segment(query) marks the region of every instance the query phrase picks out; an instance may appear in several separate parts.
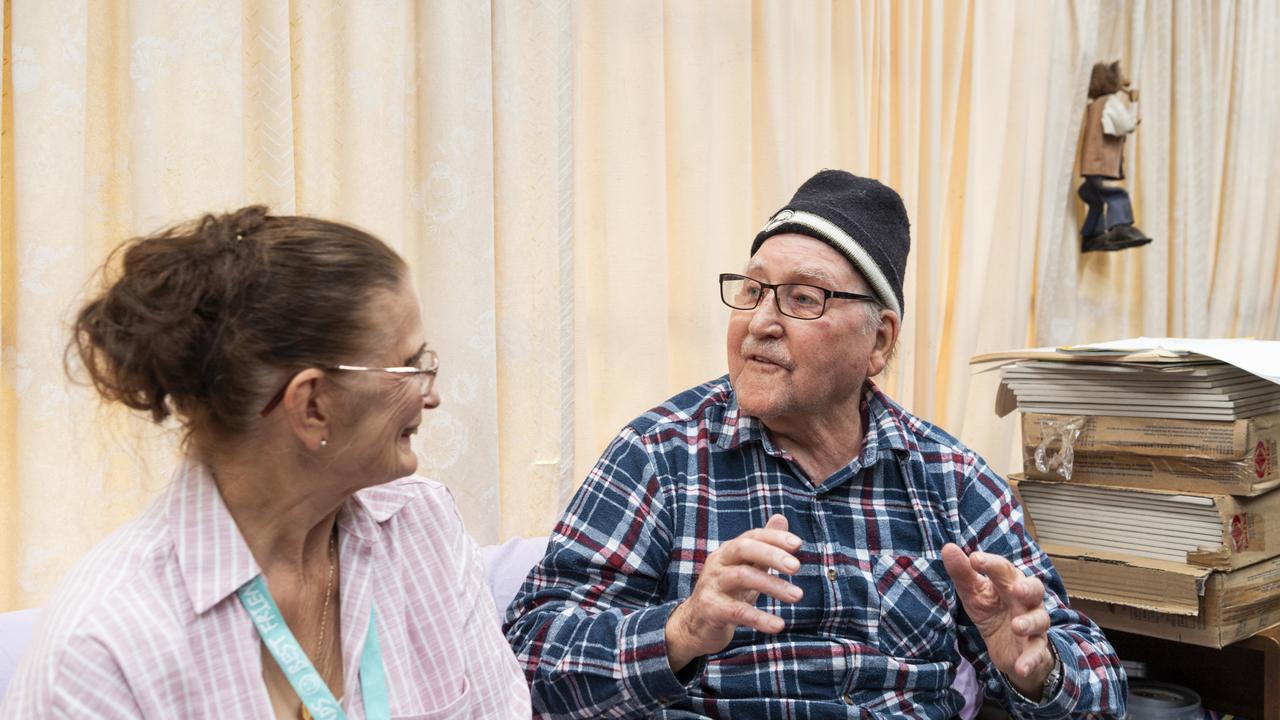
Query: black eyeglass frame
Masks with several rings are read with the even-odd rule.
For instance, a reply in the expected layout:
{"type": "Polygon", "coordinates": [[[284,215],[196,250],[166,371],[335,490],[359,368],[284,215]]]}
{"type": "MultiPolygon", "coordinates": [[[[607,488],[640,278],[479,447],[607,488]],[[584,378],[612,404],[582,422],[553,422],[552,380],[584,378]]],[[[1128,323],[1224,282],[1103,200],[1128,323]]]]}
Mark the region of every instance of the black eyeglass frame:
{"type": "Polygon", "coordinates": [[[824,316],[827,301],[833,298],[872,302],[880,305],[878,298],[868,295],[834,290],[805,283],[786,283],[772,284],[763,282],[747,276],[733,273],[721,273],[719,277],[720,287],[720,295],[722,303],[734,310],[753,310],[757,308],[764,297],[766,290],[772,290],[776,309],[784,316],[802,320],[813,320],[824,316]],[[798,316],[784,310],[781,303],[779,288],[798,287],[811,289],[820,292],[823,296],[823,305],[816,316],[798,316]],[[761,290],[753,304],[745,308],[733,304],[725,297],[725,282],[748,281],[759,285],[761,290]]]}

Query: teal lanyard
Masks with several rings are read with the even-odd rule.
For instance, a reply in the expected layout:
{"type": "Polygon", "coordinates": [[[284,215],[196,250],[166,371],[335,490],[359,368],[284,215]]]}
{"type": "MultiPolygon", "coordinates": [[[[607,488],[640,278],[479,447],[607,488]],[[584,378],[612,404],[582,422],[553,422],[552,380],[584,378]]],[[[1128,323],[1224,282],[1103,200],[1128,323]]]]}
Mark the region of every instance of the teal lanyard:
{"type": "MultiPolygon", "coordinates": [[[[265,645],[312,716],[318,720],[346,720],[345,713],[287,626],[278,608],[267,589],[263,575],[258,575],[237,590],[237,595],[253,622],[265,645]]],[[[390,720],[388,693],[376,625],[376,611],[371,607],[369,626],[361,658],[359,676],[366,717],[370,720],[390,720]]]]}

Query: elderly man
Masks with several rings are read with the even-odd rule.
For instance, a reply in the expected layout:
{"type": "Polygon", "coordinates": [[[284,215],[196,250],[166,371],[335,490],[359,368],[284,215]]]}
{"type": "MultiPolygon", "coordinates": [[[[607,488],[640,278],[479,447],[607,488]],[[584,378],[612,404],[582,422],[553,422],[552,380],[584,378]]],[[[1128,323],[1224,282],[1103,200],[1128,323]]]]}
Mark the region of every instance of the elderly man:
{"type": "Polygon", "coordinates": [[[951,683],[962,658],[976,668],[987,696],[1018,717],[1047,718],[1082,713],[1123,716],[1127,685],[1113,650],[1095,625],[1068,607],[1064,588],[1049,559],[1024,532],[1021,509],[1004,481],[958,441],[896,405],[869,380],[884,369],[894,350],[903,313],[902,281],[909,247],[909,224],[899,195],[883,184],[836,170],[811,177],[755,238],[743,273],[720,275],[722,299],[733,310],[728,329],[728,375],[687,391],[629,423],[609,446],[557,525],[546,552],[508,611],[507,634],[531,681],[535,710],[544,717],[779,718],[894,717],[953,718],[964,702],[951,683]]]}

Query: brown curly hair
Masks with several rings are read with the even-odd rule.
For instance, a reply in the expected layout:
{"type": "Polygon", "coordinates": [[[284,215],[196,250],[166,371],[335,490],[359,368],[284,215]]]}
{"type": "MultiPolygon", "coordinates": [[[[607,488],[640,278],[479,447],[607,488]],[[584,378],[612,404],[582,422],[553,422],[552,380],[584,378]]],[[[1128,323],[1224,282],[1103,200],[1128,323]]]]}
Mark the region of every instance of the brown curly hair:
{"type": "Polygon", "coordinates": [[[370,342],[365,304],[377,291],[398,289],[406,275],[406,264],[390,247],[368,233],[339,223],[299,216],[271,216],[265,206],[251,206],[223,215],[208,214],[196,221],[123,243],[102,266],[105,288],[78,311],[65,357],[71,375],[70,357],[77,355],[102,398],[148,412],[157,423],[175,413],[191,438],[209,433],[240,434],[253,428],[265,397],[286,372],[348,361],[370,342]]]}
{"type": "Polygon", "coordinates": [[[1092,67],[1088,96],[1089,100],[1118,92],[1128,83],[1121,70],[1120,62],[1118,60],[1110,63],[1100,62],[1092,67]]]}

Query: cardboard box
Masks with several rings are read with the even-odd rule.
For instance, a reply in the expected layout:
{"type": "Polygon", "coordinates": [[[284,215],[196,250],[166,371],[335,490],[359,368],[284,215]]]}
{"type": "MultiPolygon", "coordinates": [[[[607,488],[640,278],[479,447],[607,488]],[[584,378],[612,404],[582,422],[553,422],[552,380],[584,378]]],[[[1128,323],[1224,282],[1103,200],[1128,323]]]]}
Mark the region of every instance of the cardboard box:
{"type": "Polygon", "coordinates": [[[1033,448],[1043,443],[1060,448],[1068,438],[1077,453],[1115,453],[1181,459],[1192,458],[1232,461],[1249,461],[1259,479],[1277,478],[1276,448],[1280,438],[1280,413],[1227,422],[1155,418],[1063,415],[1024,413],[1022,417],[1023,444],[1033,448]]]}
{"type": "Polygon", "coordinates": [[[1105,452],[1099,453],[1075,450],[1067,454],[1062,446],[1023,447],[1024,473],[1028,478],[1085,485],[1124,487],[1192,493],[1209,493],[1248,496],[1260,495],[1280,486],[1280,472],[1274,459],[1275,443],[1273,439],[1269,445],[1259,442],[1255,457],[1239,460],[1215,460],[1192,457],[1184,458],[1105,452]]]}
{"type": "Polygon", "coordinates": [[[1146,558],[1224,570],[1240,568],[1280,555],[1280,490],[1253,497],[1237,497],[1221,494],[1187,493],[1105,486],[1092,486],[1035,480],[1015,476],[1026,514],[1033,519],[1041,543],[1081,548],[1092,554],[1115,553],[1121,558],[1146,558]]]}
{"type": "Polygon", "coordinates": [[[1051,557],[1055,568],[1063,579],[1072,602],[1082,599],[1111,603],[1173,615],[1198,616],[1207,581],[1213,570],[1176,563],[1046,543],[1041,546],[1051,557]]]}
{"type": "Polygon", "coordinates": [[[1195,571],[1186,567],[1174,567],[1155,561],[1082,556],[1070,547],[1046,546],[1046,550],[1066,585],[1072,608],[1082,612],[1102,627],[1194,644],[1220,648],[1280,622],[1280,557],[1231,571],[1195,571]]]}

